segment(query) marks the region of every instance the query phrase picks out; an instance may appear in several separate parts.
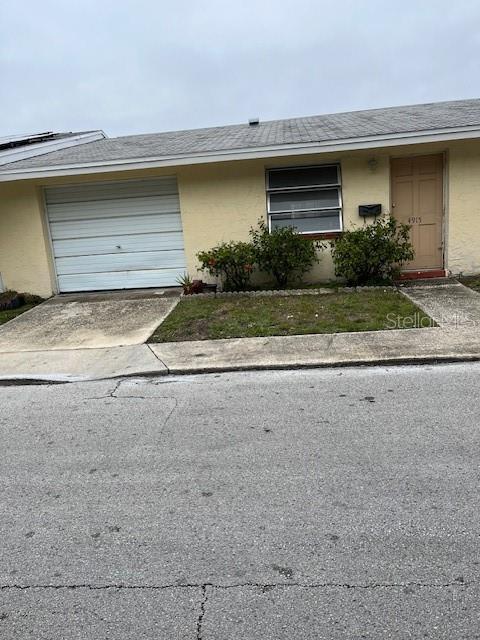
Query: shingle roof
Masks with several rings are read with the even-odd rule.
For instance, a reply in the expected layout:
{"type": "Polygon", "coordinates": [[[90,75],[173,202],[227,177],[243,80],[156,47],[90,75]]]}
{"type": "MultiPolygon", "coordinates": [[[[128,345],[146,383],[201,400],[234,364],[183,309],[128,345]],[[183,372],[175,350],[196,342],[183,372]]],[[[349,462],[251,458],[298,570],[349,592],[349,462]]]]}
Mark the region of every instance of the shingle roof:
{"type": "Polygon", "coordinates": [[[367,110],[263,122],[252,127],[247,123],[228,126],[101,139],[67,149],[55,151],[38,157],[10,163],[2,167],[2,171],[21,169],[50,167],[75,164],[102,163],[133,159],[146,159],[155,157],[222,152],[294,144],[336,141],[367,136],[382,136],[394,134],[413,133],[467,126],[480,125],[480,99],[465,100],[367,110]]]}

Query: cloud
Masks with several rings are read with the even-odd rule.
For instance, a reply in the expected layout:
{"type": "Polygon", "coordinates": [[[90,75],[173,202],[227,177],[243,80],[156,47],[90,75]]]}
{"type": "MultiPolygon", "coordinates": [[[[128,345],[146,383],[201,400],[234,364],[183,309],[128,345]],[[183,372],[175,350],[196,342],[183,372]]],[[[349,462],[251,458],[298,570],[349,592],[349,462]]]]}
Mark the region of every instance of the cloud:
{"type": "Polygon", "coordinates": [[[169,2],[146,0],[91,1],[25,0],[21,3],[5,0],[0,7],[0,119],[3,135],[28,131],[103,128],[110,136],[243,122],[257,114],[262,120],[345,110],[478,96],[477,66],[480,50],[479,29],[480,5],[467,0],[389,3],[372,0],[309,1],[305,0],[245,0],[241,3],[214,0],[169,2]]]}

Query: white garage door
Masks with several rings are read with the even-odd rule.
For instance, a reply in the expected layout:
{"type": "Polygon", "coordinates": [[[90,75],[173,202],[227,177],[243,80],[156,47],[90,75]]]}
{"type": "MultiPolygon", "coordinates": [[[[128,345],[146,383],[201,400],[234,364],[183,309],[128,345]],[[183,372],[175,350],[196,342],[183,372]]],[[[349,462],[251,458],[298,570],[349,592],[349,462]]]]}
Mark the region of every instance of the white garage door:
{"type": "Polygon", "coordinates": [[[104,182],[46,189],[45,196],[59,290],[63,292],[150,287],[177,286],[176,279],[185,272],[185,261],[178,191],[176,177],[151,180],[112,182],[104,182]]]}

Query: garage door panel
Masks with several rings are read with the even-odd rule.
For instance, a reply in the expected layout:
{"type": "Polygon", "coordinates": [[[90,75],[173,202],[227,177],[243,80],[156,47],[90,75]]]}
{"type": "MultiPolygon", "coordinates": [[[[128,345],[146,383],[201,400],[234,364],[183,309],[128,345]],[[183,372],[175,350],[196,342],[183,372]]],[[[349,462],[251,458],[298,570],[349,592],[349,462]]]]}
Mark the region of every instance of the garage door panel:
{"type": "Polygon", "coordinates": [[[182,226],[176,180],[169,178],[144,181],[131,181],[99,183],[46,189],[46,202],[59,289],[63,292],[125,288],[169,286],[178,284],[176,279],[185,272],[182,226]]]}
{"type": "Polygon", "coordinates": [[[116,254],[110,254],[89,256],[69,257],[57,259],[57,275],[66,275],[88,273],[106,273],[112,271],[128,271],[164,268],[176,268],[183,269],[185,258],[183,250],[171,250],[167,251],[162,251],[116,254]]]}
{"type": "Polygon", "coordinates": [[[163,214],[155,216],[146,215],[148,216],[139,215],[130,217],[109,219],[104,220],[100,219],[96,220],[94,225],[91,221],[60,222],[51,224],[52,239],[55,240],[73,238],[71,239],[84,238],[95,238],[99,236],[124,235],[129,235],[141,233],[156,233],[168,231],[178,231],[180,224],[180,218],[179,214],[163,214]]]}
{"type": "Polygon", "coordinates": [[[172,196],[160,197],[156,196],[143,198],[112,199],[96,202],[63,203],[61,204],[49,205],[49,219],[53,222],[71,221],[80,220],[94,220],[100,218],[106,218],[128,216],[143,214],[157,214],[180,213],[180,208],[178,196],[172,196]]]}
{"type": "Polygon", "coordinates": [[[59,287],[61,291],[84,291],[124,289],[153,287],[174,286],[177,282],[177,278],[183,275],[184,269],[157,269],[159,270],[129,271],[94,274],[81,274],[58,276],[59,287]]]}
{"type": "Polygon", "coordinates": [[[155,180],[134,180],[112,181],[103,181],[96,183],[73,185],[45,189],[45,197],[47,205],[51,205],[61,203],[71,203],[106,200],[111,199],[112,195],[117,198],[132,198],[150,196],[178,195],[177,182],[175,176],[170,176],[155,180]]]}
{"type": "Polygon", "coordinates": [[[54,252],[57,259],[65,257],[104,254],[147,251],[178,250],[183,250],[183,237],[181,231],[176,231],[172,232],[151,233],[111,236],[106,236],[95,238],[85,238],[61,240],[57,240],[53,241],[54,252]]]}

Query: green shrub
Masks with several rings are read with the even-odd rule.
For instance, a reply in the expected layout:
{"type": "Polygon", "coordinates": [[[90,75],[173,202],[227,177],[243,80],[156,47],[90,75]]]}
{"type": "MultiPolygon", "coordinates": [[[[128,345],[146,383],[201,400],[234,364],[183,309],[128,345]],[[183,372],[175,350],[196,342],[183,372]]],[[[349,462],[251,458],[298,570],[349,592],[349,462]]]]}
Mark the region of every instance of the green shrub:
{"type": "Polygon", "coordinates": [[[276,228],[270,231],[264,221],[260,220],[257,228],[251,228],[250,233],[254,250],[255,260],[260,270],[272,275],[280,288],[285,287],[291,280],[300,278],[306,272],[319,260],[315,249],[324,248],[319,244],[312,241],[299,234],[294,227],[286,227],[276,228]]]}
{"type": "Polygon", "coordinates": [[[45,301],[46,300],[42,297],[38,295],[29,293],[20,293],[22,294],[18,294],[23,298],[24,304],[30,304],[34,305],[39,304],[45,301]]]}
{"type": "Polygon", "coordinates": [[[0,301],[4,301],[7,302],[19,296],[20,295],[17,291],[11,290],[7,290],[5,291],[0,291],[0,301]]]}
{"type": "Polygon", "coordinates": [[[244,242],[233,242],[220,244],[208,251],[198,252],[197,257],[200,262],[202,270],[206,271],[211,275],[220,278],[223,284],[223,288],[228,291],[241,291],[247,289],[249,285],[251,272],[253,271],[255,259],[252,244],[244,242]]]}
{"type": "Polygon", "coordinates": [[[361,228],[345,232],[335,241],[331,243],[332,249],[332,255],[336,275],[343,278],[352,285],[379,284],[386,281],[391,282],[399,272],[402,265],[414,258],[414,252],[409,235],[410,226],[398,223],[394,218],[386,218],[361,228]]]}

